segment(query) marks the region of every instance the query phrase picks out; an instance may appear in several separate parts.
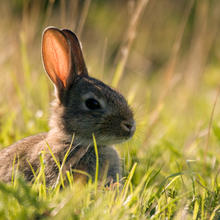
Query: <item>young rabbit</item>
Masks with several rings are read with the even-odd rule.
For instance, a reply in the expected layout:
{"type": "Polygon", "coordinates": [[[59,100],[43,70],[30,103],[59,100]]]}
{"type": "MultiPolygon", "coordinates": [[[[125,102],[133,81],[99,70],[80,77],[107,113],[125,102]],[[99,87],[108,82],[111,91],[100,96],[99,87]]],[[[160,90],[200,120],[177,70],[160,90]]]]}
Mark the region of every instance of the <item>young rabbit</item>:
{"type": "MultiPolygon", "coordinates": [[[[120,176],[120,162],[118,154],[110,145],[122,142],[132,137],[135,130],[135,123],[132,112],[123,96],[102,82],[89,76],[87,70],[83,57],[80,44],[75,34],[68,30],[60,30],[54,27],[49,27],[44,31],[42,39],[42,56],[45,69],[56,88],[56,99],[53,105],[52,114],[50,120],[50,131],[47,133],[41,133],[37,135],[25,138],[0,151],[0,180],[7,182],[11,181],[12,174],[16,168],[22,173],[26,180],[30,181],[34,178],[32,168],[36,173],[40,166],[40,153],[44,151],[45,174],[47,186],[53,186],[56,182],[59,175],[59,169],[49,150],[49,146],[57,160],[61,165],[66,154],[70,147],[68,156],[62,169],[63,173],[68,170],[78,169],[88,173],[94,180],[96,164],[96,158],[93,143],[93,133],[97,142],[99,159],[99,180],[106,173],[108,180],[115,182],[117,174],[120,176]]],[[[82,178],[83,174],[73,176],[76,178],[82,178]]],[[[86,175],[84,179],[87,180],[86,175]]]]}

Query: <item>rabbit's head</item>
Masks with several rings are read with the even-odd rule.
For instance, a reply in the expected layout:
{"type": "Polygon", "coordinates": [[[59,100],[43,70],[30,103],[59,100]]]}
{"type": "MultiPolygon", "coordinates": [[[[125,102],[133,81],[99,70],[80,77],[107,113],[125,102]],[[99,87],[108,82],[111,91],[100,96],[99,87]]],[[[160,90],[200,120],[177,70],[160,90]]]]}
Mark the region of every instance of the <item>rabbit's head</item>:
{"type": "Polygon", "coordinates": [[[98,144],[104,145],[118,143],[127,140],[133,136],[135,129],[135,123],[132,112],[129,107],[124,97],[119,93],[100,81],[89,76],[87,70],[83,57],[80,44],[75,34],[68,30],[60,30],[53,27],[49,27],[43,32],[42,47],[42,56],[45,69],[56,88],[57,100],[51,119],[51,126],[57,127],[60,130],[65,134],[73,136],[73,133],[80,143],[84,144],[88,144],[92,142],[92,134],[94,134],[98,144]]]}

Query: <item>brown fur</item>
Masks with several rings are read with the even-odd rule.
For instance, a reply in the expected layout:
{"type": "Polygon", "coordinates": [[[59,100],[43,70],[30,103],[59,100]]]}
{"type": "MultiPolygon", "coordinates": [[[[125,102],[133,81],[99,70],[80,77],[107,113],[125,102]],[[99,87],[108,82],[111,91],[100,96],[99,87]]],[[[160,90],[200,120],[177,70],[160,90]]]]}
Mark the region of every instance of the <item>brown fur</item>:
{"type": "MultiPolygon", "coordinates": [[[[32,167],[36,173],[40,166],[39,156],[44,151],[45,174],[47,185],[55,185],[59,176],[59,170],[49,150],[48,145],[61,165],[65,155],[71,146],[70,152],[62,169],[63,175],[68,170],[81,170],[89,174],[94,180],[95,174],[96,162],[96,158],[94,150],[92,134],[94,134],[98,145],[99,161],[99,179],[102,180],[105,173],[108,180],[116,181],[116,176],[121,174],[119,156],[113,147],[109,146],[110,145],[124,141],[132,137],[135,130],[135,125],[132,112],[123,96],[100,81],[89,76],[84,61],[80,45],[76,36],[69,30],[60,30],[52,27],[45,30],[43,35],[42,50],[42,55],[45,68],[49,76],[56,87],[56,92],[57,98],[53,103],[53,107],[50,122],[51,131],[26,138],[0,151],[0,180],[7,182],[11,181],[13,170],[17,168],[22,175],[30,182],[34,176],[30,167],[32,167]],[[15,161],[15,165],[13,168],[13,161],[15,161]],[[74,140],[72,144],[73,135],[74,140]]],[[[74,174],[74,179],[82,179],[86,182],[87,178],[81,174],[74,174]]]]}

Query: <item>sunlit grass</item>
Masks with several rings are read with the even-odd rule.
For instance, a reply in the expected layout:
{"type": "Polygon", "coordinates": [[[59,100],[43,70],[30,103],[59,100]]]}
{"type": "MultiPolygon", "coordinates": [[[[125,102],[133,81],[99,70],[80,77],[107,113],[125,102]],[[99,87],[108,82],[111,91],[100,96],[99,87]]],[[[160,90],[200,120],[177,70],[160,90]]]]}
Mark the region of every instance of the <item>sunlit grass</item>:
{"type": "MultiPolygon", "coordinates": [[[[114,187],[105,187],[97,182],[97,175],[93,184],[91,180],[85,185],[75,181],[73,173],[78,172],[82,175],[88,175],[76,170],[62,174],[62,164],[57,164],[61,175],[55,186],[46,187],[44,172],[44,151],[40,156],[40,165],[32,183],[27,183],[21,178],[16,177],[16,168],[11,184],[0,183],[0,219],[36,219],[40,218],[69,219],[202,219],[220,219],[220,110],[218,90],[220,80],[219,47],[219,40],[214,34],[218,13],[213,13],[212,9],[216,11],[219,5],[218,1],[209,7],[209,1],[191,3],[185,0],[186,5],[177,1],[185,7],[185,12],[172,2],[165,3],[161,1],[149,1],[146,6],[145,15],[140,16],[140,24],[136,27],[136,38],[133,39],[126,58],[120,57],[120,48],[125,48],[123,40],[128,39],[127,32],[135,7],[134,2],[130,0],[129,7],[112,2],[86,1],[82,3],[71,1],[72,6],[78,7],[73,15],[63,0],[61,7],[52,1],[46,6],[41,2],[30,6],[14,1],[13,6],[5,3],[1,22],[0,61],[1,72],[0,87],[0,148],[5,147],[26,136],[48,130],[48,118],[50,114],[49,102],[53,99],[53,88],[42,67],[40,56],[40,39],[43,28],[49,24],[67,28],[76,25],[75,29],[80,34],[87,64],[92,76],[102,77],[105,82],[113,83],[127,98],[134,111],[137,124],[137,132],[131,141],[117,146],[122,159],[123,175],[122,184],[114,187]],[[215,25],[204,26],[198,21],[202,14],[209,25],[213,21],[215,25]],[[203,44],[207,35],[208,45],[203,44]],[[194,46],[199,38],[198,47],[194,46]],[[179,46],[176,51],[175,44],[179,46]],[[211,36],[205,34],[210,32],[211,36]]],[[[97,156],[99,146],[95,145],[97,156]]],[[[95,168],[98,170],[98,160],[95,168]]]]}

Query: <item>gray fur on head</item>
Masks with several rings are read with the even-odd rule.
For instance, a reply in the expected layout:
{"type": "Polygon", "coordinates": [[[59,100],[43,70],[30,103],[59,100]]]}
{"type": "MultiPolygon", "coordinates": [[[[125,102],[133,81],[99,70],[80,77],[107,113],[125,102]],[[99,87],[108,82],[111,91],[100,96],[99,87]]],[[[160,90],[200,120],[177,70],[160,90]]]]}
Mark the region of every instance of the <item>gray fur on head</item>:
{"type": "MultiPolygon", "coordinates": [[[[132,111],[130,109],[124,97],[118,92],[114,90],[102,82],[89,76],[87,70],[83,57],[80,44],[75,34],[68,30],[61,31],[57,29],[50,28],[50,35],[47,40],[47,30],[45,31],[43,45],[43,57],[45,69],[55,85],[57,90],[57,102],[53,109],[52,116],[50,121],[51,129],[56,129],[60,130],[71,137],[75,133],[75,139],[82,144],[86,145],[92,142],[92,134],[95,135],[97,143],[101,145],[105,145],[119,143],[128,139],[133,135],[135,128],[132,111]],[[52,42],[56,40],[56,38],[61,38],[60,42],[66,42],[67,48],[64,48],[67,56],[63,55],[64,63],[66,62],[66,75],[64,76],[60,73],[54,73],[54,70],[59,70],[59,65],[57,68],[57,64],[51,57],[51,49],[47,55],[47,48],[44,50],[44,42],[52,42]],[[89,109],[87,105],[88,100],[94,103],[98,105],[96,109],[89,109]],[[126,129],[120,124],[127,121],[128,128],[130,124],[131,129],[126,129]],[[48,63],[48,59],[51,59],[52,63],[48,63]]],[[[57,46],[63,47],[62,44],[57,46]]]]}
{"type": "MultiPolygon", "coordinates": [[[[55,185],[59,179],[60,173],[51,151],[57,160],[61,165],[70,146],[69,154],[62,168],[64,175],[67,170],[77,169],[88,173],[94,179],[96,167],[96,155],[94,151],[92,135],[94,134],[98,145],[99,163],[99,180],[106,176],[108,181],[117,181],[117,174],[120,178],[120,160],[118,155],[114,148],[109,145],[125,141],[133,136],[135,129],[135,123],[132,112],[123,96],[102,82],[89,76],[83,57],[80,44],[75,34],[68,30],[60,30],[53,27],[49,27],[44,31],[42,39],[42,56],[45,69],[56,89],[56,98],[52,105],[52,114],[50,120],[50,131],[25,138],[4,149],[0,153],[0,180],[7,182],[11,181],[13,170],[18,168],[19,172],[23,174],[26,179],[30,181],[34,178],[33,171],[38,172],[40,165],[39,156],[44,150],[45,172],[45,176],[47,185],[55,185]],[[74,143],[71,142],[74,135],[74,143]]],[[[80,174],[74,174],[74,179],[85,179],[87,176],[80,174]]]]}

